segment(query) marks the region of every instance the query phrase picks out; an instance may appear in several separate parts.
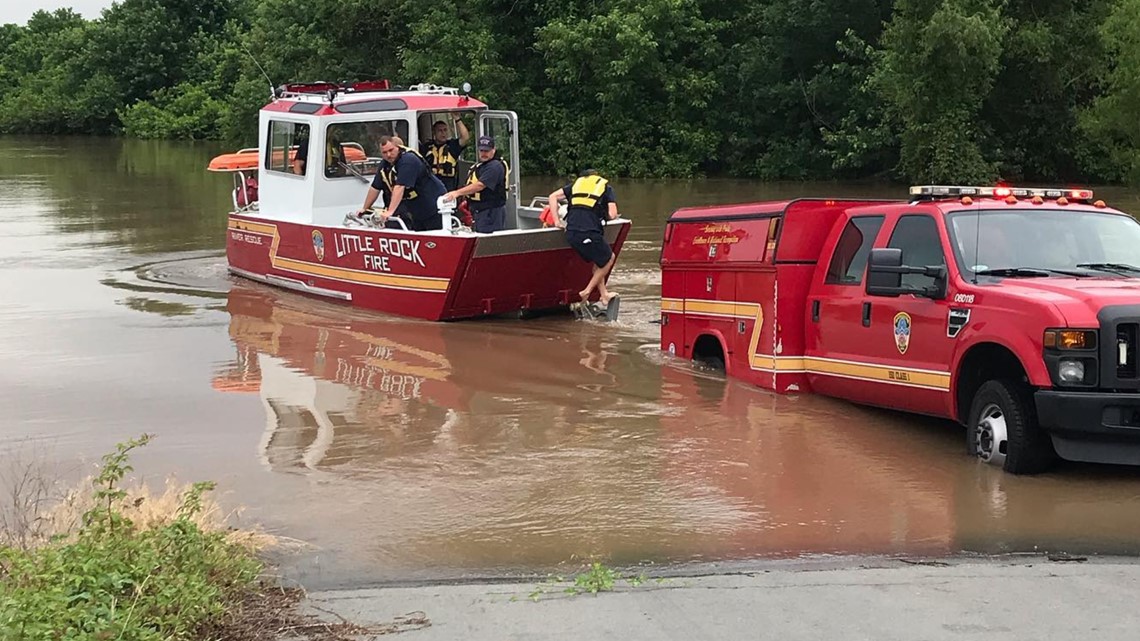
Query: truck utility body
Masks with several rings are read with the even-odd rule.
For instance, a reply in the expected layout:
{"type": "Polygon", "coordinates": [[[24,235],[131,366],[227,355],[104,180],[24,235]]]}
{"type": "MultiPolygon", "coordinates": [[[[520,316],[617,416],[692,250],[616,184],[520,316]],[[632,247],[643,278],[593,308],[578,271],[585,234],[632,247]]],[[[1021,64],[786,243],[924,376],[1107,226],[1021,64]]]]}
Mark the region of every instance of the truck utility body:
{"type": "Polygon", "coordinates": [[[1140,223],[1096,200],[1090,190],[922,186],[911,188],[911,199],[898,201],[813,199],[680,209],[666,224],[662,254],[661,348],[677,356],[722,365],[729,375],[781,393],[814,392],[864,404],[953,419],[967,426],[968,451],[1015,474],[1045,471],[1055,458],[1140,465],[1140,223]]]}

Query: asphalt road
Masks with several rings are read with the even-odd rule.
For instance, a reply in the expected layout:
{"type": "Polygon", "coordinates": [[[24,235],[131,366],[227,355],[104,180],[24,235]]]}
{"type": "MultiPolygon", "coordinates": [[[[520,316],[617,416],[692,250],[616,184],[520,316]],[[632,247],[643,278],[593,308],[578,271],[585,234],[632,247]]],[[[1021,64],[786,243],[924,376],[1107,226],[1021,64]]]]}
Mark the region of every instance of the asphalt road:
{"type": "Polygon", "coordinates": [[[880,560],[839,567],[738,568],[735,573],[650,579],[634,588],[619,580],[614,591],[597,594],[566,594],[565,585],[548,582],[387,587],[311,593],[306,610],[331,623],[346,620],[372,629],[373,633],[399,633],[399,639],[489,641],[616,639],[631,640],[762,639],[977,640],[1012,639],[1136,639],[1140,624],[1140,563],[1133,559],[1095,558],[1082,562],[1027,559],[912,561],[880,560]]]}

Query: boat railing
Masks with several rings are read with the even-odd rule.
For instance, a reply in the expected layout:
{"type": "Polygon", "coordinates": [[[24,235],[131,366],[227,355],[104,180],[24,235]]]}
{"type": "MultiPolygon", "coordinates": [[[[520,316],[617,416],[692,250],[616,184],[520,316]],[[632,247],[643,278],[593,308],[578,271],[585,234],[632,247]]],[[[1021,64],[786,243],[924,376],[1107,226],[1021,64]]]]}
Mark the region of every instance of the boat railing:
{"type": "Polygon", "coordinates": [[[259,203],[257,188],[257,173],[255,169],[248,177],[244,170],[238,170],[233,172],[234,187],[231,191],[231,196],[234,212],[239,213],[259,210],[259,203]],[[249,184],[252,178],[253,184],[249,184]]]}

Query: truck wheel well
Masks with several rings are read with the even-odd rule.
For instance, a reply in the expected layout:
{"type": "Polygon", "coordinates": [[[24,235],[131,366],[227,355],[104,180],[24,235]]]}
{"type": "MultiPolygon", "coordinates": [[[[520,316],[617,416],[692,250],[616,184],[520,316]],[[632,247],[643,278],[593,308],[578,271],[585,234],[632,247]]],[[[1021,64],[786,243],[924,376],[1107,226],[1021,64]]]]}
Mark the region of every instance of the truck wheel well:
{"type": "Polygon", "coordinates": [[[694,345],[692,352],[692,360],[696,361],[716,369],[725,370],[725,360],[723,347],[720,342],[715,336],[709,334],[705,334],[698,337],[694,345]]]}
{"type": "Polygon", "coordinates": [[[1023,382],[1028,379],[1024,368],[1017,357],[1009,349],[994,343],[982,343],[971,348],[962,360],[958,370],[956,402],[958,422],[965,424],[968,422],[970,409],[974,397],[978,390],[986,381],[1003,379],[1023,382]]]}

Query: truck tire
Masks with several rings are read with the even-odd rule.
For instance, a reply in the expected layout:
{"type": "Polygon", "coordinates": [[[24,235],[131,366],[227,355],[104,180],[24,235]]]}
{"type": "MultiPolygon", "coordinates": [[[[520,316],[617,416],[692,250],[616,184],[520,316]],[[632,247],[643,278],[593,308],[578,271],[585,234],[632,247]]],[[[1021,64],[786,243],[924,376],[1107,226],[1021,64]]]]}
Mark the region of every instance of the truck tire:
{"type": "Polygon", "coordinates": [[[987,463],[999,465],[1007,472],[1014,474],[1037,474],[1045,471],[1055,462],[1056,456],[1051,440],[1047,434],[1039,428],[1032,398],[1023,383],[1007,380],[991,380],[983,384],[974,395],[967,425],[967,443],[970,453],[987,463]],[[1003,431],[1005,443],[1004,452],[1000,445],[1003,431]]]}

